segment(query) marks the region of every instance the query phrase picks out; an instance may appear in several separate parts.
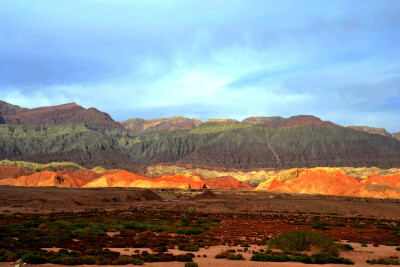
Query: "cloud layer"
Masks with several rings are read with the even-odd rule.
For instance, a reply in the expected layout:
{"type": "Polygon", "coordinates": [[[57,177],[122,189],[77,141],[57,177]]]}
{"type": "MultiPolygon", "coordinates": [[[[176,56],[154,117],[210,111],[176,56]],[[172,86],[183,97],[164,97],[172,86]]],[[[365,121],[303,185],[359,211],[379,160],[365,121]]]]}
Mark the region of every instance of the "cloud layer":
{"type": "Polygon", "coordinates": [[[312,114],[342,125],[366,125],[386,128],[392,132],[400,131],[400,19],[400,2],[396,1],[252,1],[221,0],[217,1],[151,1],[110,0],[50,1],[8,0],[0,6],[0,99],[26,107],[61,104],[74,101],[86,107],[94,106],[109,113],[118,121],[135,117],[150,118],[180,115],[202,119],[221,117],[242,119],[248,116],[288,116],[300,114],[312,114]]]}

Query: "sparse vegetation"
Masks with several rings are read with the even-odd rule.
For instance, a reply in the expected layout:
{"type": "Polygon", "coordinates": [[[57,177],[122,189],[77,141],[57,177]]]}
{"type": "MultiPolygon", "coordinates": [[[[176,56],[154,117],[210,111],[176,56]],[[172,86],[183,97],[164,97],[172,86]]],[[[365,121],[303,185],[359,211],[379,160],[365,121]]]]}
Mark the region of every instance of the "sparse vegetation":
{"type": "Polygon", "coordinates": [[[369,260],[366,260],[366,263],[372,264],[376,264],[391,265],[400,265],[400,261],[397,259],[395,259],[387,257],[388,258],[381,258],[369,260]]]}
{"type": "Polygon", "coordinates": [[[252,262],[253,261],[278,262],[285,262],[289,261],[296,262],[300,262],[310,264],[321,264],[332,263],[339,264],[354,265],[354,262],[352,260],[345,258],[332,256],[331,254],[325,253],[317,253],[310,256],[306,254],[289,252],[277,252],[267,251],[266,253],[256,254],[251,257],[252,262]]]}

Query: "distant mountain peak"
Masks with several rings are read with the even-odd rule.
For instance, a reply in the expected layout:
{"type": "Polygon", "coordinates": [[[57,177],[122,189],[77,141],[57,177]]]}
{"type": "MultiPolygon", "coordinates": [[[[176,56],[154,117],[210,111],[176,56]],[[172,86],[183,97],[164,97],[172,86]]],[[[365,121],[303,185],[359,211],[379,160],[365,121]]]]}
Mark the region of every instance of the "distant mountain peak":
{"type": "Polygon", "coordinates": [[[12,105],[4,101],[0,101],[0,123],[5,124],[28,125],[39,125],[43,126],[58,125],[62,125],[72,123],[85,123],[94,125],[101,129],[124,128],[120,123],[113,120],[109,114],[96,110],[98,109],[92,108],[86,109],[74,102],[60,105],[40,107],[31,109],[26,108],[22,108],[18,106],[12,105]]]}

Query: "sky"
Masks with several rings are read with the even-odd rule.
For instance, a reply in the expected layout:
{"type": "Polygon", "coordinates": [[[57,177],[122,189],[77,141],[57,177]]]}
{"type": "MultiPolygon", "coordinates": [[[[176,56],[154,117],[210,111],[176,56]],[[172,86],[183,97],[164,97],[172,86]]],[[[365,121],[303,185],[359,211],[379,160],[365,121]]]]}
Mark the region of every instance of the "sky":
{"type": "Polygon", "coordinates": [[[394,0],[326,0],[279,0],[275,1],[261,0],[203,0],[199,1],[151,0],[136,1],[132,0],[3,0],[0,4],[0,100],[30,108],[74,102],[87,108],[94,107],[109,114],[118,121],[134,118],[154,118],[180,115],[205,120],[209,118],[232,118],[240,120],[250,116],[277,116],[288,117],[301,114],[314,115],[341,125],[363,125],[386,128],[390,132],[400,132],[400,1],[394,0]]]}

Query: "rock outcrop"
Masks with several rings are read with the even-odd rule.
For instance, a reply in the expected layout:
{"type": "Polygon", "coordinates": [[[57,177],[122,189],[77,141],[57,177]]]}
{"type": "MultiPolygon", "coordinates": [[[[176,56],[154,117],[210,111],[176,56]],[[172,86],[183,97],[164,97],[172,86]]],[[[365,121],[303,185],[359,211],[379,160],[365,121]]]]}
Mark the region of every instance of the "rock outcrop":
{"type": "Polygon", "coordinates": [[[248,183],[242,182],[234,178],[229,176],[225,176],[225,177],[212,178],[204,179],[205,184],[207,188],[212,189],[252,189],[252,188],[248,183]]]}
{"type": "Polygon", "coordinates": [[[351,128],[355,130],[366,132],[372,134],[376,134],[384,136],[391,137],[391,134],[386,131],[387,130],[383,128],[379,128],[364,126],[348,126],[348,128],[351,128]]]}
{"type": "Polygon", "coordinates": [[[398,140],[400,140],[400,131],[399,133],[395,133],[391,135],[392,137],[398,140]]]}

